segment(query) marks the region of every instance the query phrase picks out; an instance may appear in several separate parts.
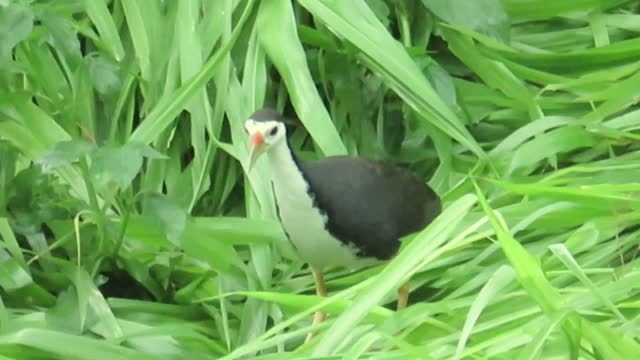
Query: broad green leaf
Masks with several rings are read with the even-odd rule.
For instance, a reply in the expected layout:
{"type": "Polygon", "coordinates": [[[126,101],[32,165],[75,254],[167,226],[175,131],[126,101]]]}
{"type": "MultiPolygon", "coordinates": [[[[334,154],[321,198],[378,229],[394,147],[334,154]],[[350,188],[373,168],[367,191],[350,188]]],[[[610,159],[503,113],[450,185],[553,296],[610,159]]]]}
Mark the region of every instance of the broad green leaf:
{"type": "Polygon", "coordinates": [[[107,339],[120,338],[123,334],[122,330],[115,317],[105,300],[101,292],[96,287],[90,275],[83,269],[77,267],[70,276],[77,292],[79,309],[81,316],[81,324],[84,325],[83,312],[91,312],[95,320],[95,324],[86,324],[91,326],[92,330],[107,339]]]}
{"type": "Polygon", "coordinates": [[[75,288],[71,286],[59,294],[54,306],[46,310],[45,318],[48,329],[64,332],[76,335],[81,335],[85,329],[87,315],[86,302],[82,304],[82,309],[79,305],[79,295],[75,288]]]}
{"type": "Polygon", "coordinates": [[[0,249],[0,285],[6,292],[14,291],[32,283],[33,281],[29,273],[28,274],[18,261],[11,256],[8,252],[3,249],[0,249]]]}
{"type": "Polygon", "coordinates": [[[146,217],[165,234],[166,238],[175,245],[179,245],[179,240],[185,230],[187,221],[187,214],[185,210],[179,207],[163,194],[148,194],[143,197],[142,205],[143,213],[146,217]]]}
{"type": "Polygon", "coordinates": [[[134,178],[138,175],[143,163],[143,158],[141,154],[131,147],[122,146],[118,147],[112,145],[108,145],[97,149],[91,156],[91,172],[95,180],[97,186],[101,189],[111,186],[125,189],[130,186],[134,178]]]}
{"type": "Polygon", "coordinates": [[[144,157],[155,159],[165,159],[166,157],[144,144],[134,142],[130,142],[122,146],[108,145],[100,147],[91,154],[91,172],[95,179],[98,187],[101,188],[112,185],[125,189],[130,186],[132,181],[138,174],[142,166],[144,157]]]}
{"type": "Polygon", "coordinates": [[[120,78],[119,69],[116,63],[111,62],[102,57],[97,57],[93,58],[90,58],[89,67],[89,74],[93,85],[97,92],[106,96],[112,96],[117,94],[122,88],[122,79],[120,78]]]}
{"type": "Polygon", "coordinates": [[[199,232],[197,227],[187,226],[184,231],[181,237],[181,246],[187,254],[194,257],[205,261],[210,267],[223,271],[227,271],[232,266],[241,266],[241,261],[233,247],[221,240],[222,236],[220,238],[210,236],[210,234],[199,232]]]}
{"type": "Polygon", "coordinates": [[[12,2],[4,6],[0,6],[0,65],[4,65],[4,62],[9,59],[14,46],[26,38],[31,32],[33,28],[34,16],[30,8],[22,4],[16,2],[12,2]]]}
{"type": "Polygon", "coordinates": [[[84,156],[89,154],[96,149],[96,145],[83,140],[70,140],[57,143],[41,157],[37,162],[42,165],[43,171],[47,172],[58,168],[59,167],[73,163],[77,161],[84,156]]]}
{"type": "Polygon", "coordinates": [[[422,0],[425,6],[439,18],[453,25],[457,25],[486,35],[504,42],[509,42],[509,19],[500,0],[482,0],[470,2],[463,0],[422,0]]]}
{"type": "Polygon", "coordinates": [[[7,218],[3,217],[0,217],[0,237],[2,240],[2,247],[8,251],[10,255],[10,258],[12,258],[16,261],[23,266],[26,266],[25,258],[18,242],[7,218]]]}

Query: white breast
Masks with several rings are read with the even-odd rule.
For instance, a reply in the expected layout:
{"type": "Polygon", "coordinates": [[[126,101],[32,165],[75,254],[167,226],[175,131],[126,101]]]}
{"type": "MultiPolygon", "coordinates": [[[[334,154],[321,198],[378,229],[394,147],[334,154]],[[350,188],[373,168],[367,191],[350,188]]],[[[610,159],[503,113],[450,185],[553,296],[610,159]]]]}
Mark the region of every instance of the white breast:
{"type": "Polygon", "coordinates": [[[326,216],[313,206],[313,201],[307,191],[308,185],[296,165],[286,144],[278,145],[268,155],[270,162],[273,178],[274,189],[280,217],[283,226],[301,259],[306,262],[318,267],[330,265],[353,267],[361,262],[355,255],[354,250],[333,237],[326,229],[326,216]]]}
{"type": "Polygon", "coordinates": [[[279,209],[279,214],[283,226],[301,259],[306,262],[318,267],[323,267],[327,265],[334,265],[351,267],[357,264],[358,260],[353,250],[332,236],[326,229],[326,217],[318,209],[314,207],[311,199],[305,191],[301,197],[294,196],[288,189],[276,186],[275,190],[279,209]]]}

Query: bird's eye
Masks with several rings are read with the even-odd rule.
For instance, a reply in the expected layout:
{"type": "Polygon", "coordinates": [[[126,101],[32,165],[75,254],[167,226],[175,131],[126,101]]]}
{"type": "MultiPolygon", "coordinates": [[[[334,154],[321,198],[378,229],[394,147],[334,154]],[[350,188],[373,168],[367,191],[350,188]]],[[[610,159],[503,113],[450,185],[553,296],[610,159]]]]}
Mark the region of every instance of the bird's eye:
{"type": "Polygon", "coordinates": [[[278,127],[274,127],[270,130],[269,134],[270,136],[274,136],[276,135],[278,131],[278,127]]]}

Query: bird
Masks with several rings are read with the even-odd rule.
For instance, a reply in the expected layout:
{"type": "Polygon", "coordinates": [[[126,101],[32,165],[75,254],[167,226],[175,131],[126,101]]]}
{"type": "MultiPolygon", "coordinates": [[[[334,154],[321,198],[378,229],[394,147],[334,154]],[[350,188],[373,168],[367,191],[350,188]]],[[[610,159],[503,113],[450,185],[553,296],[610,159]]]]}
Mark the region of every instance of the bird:
{"type": "MultiPolygon", "coordinates": [[[[314,279],[316,294],[325,297],[327,293],[323,271],[330,266],[353,269],[390,260],[399,252],[401,238],[426,228],[441,212],[441,200],[434,190],[409,170],[387,162],[348,155],[330,156],[311,161],[303,161],[294,152],[289,143],[283,116],[276,110],[266,107],[254,112],[243,122],[249,149],[247,172],[251,171],[259,158],[266,155],[271,172],[271,187],[275,201],[276,215],[285,234],[300,259],[309,265],[314,279]]],[[[397,311],[407,307],[410,286],[406,283],[398,289],[397,311]]],[[[318,324],[325,319],[325,313],[315,312],[312,324],[318,324]]],[[[309,341],[314,334],[308,334],[305,342],[309,341]]]]}

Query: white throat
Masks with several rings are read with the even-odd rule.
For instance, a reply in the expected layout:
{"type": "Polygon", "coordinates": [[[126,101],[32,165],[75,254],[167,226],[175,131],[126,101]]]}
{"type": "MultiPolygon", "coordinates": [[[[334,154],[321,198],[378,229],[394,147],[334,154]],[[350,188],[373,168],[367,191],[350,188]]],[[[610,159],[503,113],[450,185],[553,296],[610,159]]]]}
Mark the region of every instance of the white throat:
{"type": "Polygon", "coordinates": [[[273,146],[266,154],[269,161],[271,171],[273,178],[273,182],[277,199],[279,203],[287,203],[292,202],[297,204],[312,205],[312,201],[308,193],[308,185],[296,163],[286,141],[283,140],[273,146]]]}
{"type": "Polygon", "coordinates": [[[270,164],[273,173],[282,173],[283,170],[288,171],[292,171],[299,172],[292,154],[285,140],[283,140],[273,145],[271,149],[268,150],[266,154],[270,164]]]}

